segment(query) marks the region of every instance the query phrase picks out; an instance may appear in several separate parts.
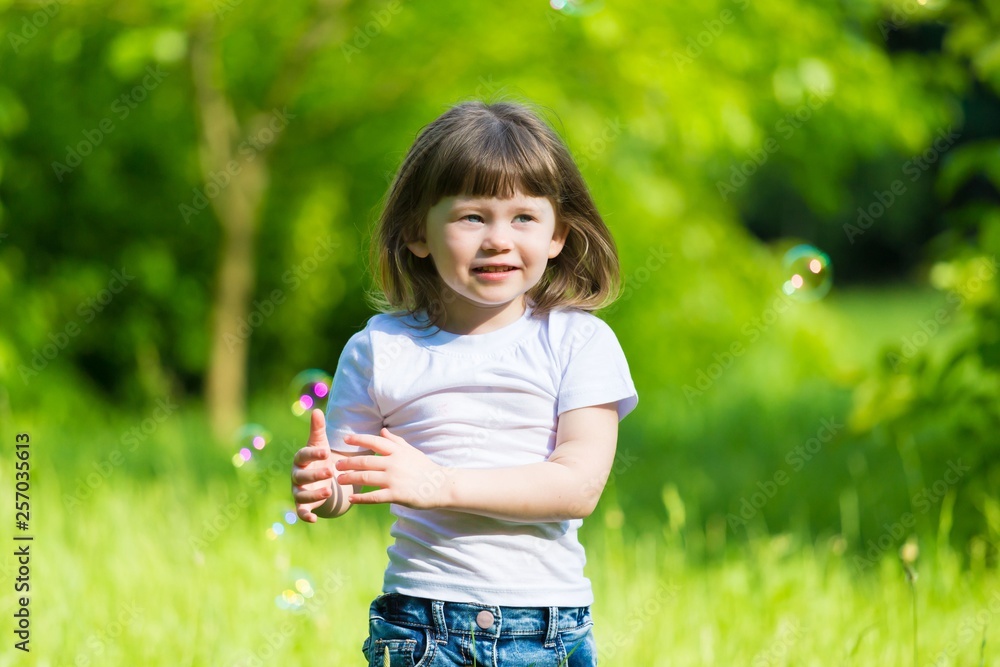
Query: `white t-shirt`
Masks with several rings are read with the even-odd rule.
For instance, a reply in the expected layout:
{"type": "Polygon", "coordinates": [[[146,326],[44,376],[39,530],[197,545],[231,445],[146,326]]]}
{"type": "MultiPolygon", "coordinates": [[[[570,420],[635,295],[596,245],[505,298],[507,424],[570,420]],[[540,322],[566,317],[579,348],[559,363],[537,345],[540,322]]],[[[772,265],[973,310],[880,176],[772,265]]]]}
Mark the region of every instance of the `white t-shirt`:
{"type": "MultiPolygon", "coordinates": [[[[339,359],[327,409],[327,428],[332,451],[357,453],[365,448],[345,444],[342,437],[351,433],[378,434],[383,425],[443,467],[484,468],[525,465],[546,461],[556,445],[557,416],[568,410],[617,401],[619,421],[636,407],[638,399],[623,351],[612,329],[595,315],[578,309],[553,310],[545,318],[533,317],[530,301],[524,315],[516,322],[485,334],[457,335],[432,327],[423,331],[406,325],[426,322],[426,315],[380,314],[370,318],[365,328],[350,338],[339,359]]],[[[583,520],[535,523],[508,521],[455,510],[417,510],[391,503],[390,512],[397,518],[389,532],[396,540],[391,547],[382,590],[427,598],[508,606],[584,606],[594,603],[590,580],[582,574],[586,556],[576,534],[583,520]]]]}

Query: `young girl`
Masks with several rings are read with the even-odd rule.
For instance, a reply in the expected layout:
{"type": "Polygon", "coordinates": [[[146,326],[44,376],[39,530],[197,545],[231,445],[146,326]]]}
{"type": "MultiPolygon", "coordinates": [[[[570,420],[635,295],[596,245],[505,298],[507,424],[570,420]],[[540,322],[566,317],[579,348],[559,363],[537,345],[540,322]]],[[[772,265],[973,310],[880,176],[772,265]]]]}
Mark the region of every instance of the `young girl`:
{"type": "Polygon", "coordinates": [[[593,596],[577,531],[596,506],[613,465],[619,422],[639,401],[621,347],[609,326],[590,313],[618,297],[619,268],[615,245],[567,148],[553,130],[528,109],[517,104],[472,102],[456,105],[424,129],[410,149],[390,189],[372,247],[380,291],[373,295],[379,313],[346,343],[335,374],[326,415],[314,410],[309,443],[295,455],[291,481],[298,514],[305,521],[341,516],[355,504],[388,503],[395,520],[382,592],[369,606],[370,633],[362,649],[371,666],[440,667],[466,665],[584,667],[598,662],[590,612],[593,596]]]}

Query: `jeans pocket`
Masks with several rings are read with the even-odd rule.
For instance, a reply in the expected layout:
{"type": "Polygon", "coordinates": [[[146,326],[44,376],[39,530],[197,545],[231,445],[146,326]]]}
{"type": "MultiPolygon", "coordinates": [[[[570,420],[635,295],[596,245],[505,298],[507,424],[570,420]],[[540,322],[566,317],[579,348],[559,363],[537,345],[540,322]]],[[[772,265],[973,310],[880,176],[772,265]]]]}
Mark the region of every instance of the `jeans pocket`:
{"type": "Polygon", "coordinates": [[[577,627],[559,631],[558,640],[561,656],[560,667],[591,667],[597,664],[597,657],[596,642],[592,631],[593,625],[592,621],[588,620],[577,627]]]}
{"type": "Polygon", "coordinates": [[[370,633],[366,655],[370,667],[423,667],[430,662],[435,645],[430,639],[429,632],[422,628],[412,628],[395,624],[379,617],[371,617],[370,622],[370,633]]]}

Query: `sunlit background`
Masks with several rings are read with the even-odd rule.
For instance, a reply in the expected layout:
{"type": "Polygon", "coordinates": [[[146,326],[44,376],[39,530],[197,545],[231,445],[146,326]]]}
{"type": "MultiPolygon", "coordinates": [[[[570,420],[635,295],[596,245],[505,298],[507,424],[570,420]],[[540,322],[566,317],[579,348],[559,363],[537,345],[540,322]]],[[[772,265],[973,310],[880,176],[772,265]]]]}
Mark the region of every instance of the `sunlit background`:
{"type": "Polygon", "coordinates": [[[602,665],[1000,665],[1000,497],[1000,305],[996,260],[1000,239],[1000,3],[965,0],[728,0],[687,3],[570,0],[493,2],[38,1],[0,1],[0,449],[1,665],[361,665],[370,601],[380,593],[391,519],[386,506],[357,507],[344,518],[310,525],[295,520],[287,478],[292,453],[305,443],[309,409],[324,406],[341,348],[370,318],[368,236],[391,177],[420,129],[457,101],[502,99],[534,103],[570,146],[619,247],[625,286],[620,300],[598,313],[618,333],[641,399],[621,425],[616,465],[597,509],[580,530],[595,591],[594,630],[602,665]],[[18,649],[17,546],[30,534],[30,654],[18,649]],[[30,519],[15,516],[15,437],[30,435],[30,519]]]}

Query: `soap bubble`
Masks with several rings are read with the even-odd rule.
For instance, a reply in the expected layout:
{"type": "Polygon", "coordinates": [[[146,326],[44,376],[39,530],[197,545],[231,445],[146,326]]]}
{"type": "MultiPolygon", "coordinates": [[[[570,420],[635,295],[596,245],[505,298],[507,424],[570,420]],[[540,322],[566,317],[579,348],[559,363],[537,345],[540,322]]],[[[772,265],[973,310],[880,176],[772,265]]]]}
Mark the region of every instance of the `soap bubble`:
{"type": "Polygon", "coordinates": [[[832,285],[832,266],[828,255],[815,247],[805,244],[801,244],[793,247],[786,252],[783,259],[784,272],[787,278],[782,287],[782,291],[787,295],[799,301],[806,302],[818,300],[828,293],[832,285]]]}
{"type": "Polygon", "coordinates": [[[271,440],[271,434],[263,427],[257,424],[247,424],[239,429],[235,436],[238,448],[232,459],[233,464],[238,468],[253,460],[259,453],[271,440]]]}
{"type": "Polygon", "coordinates": [[[288,611],[303,611],[309,599],[315,595],[315,590],[313,580],[309,573],[301,569],[291,569],[288,575],[289,580],[284,589],[275,599],[276,605],[281,609],[288,611]]]}
{"type": "Polygon", "coordinates": [[[299,520],[294,510],[286,509],[282,514],[282,519],[274,522],[267,530],[265,534],[271,540],[276,540],[283,536],[286,532],[286,527],[294,524],[299,520]]]}
{"type": "Polygon", "coordinates": [[[550,0],[550,6],[555,10],[570,16],[584,16],[593,14],[602,9],[604,3],[600,0],[550,0]]]}
{"type": "Polygon", "coordinates": [[[317,369],[310,369],[297,374],[291,383],[292,400],[291,411],[297,416],[304,416],[308,419],[311,411],[315,408],[319,408],[325,412],[327,402],[332,382],[332,376],[325,371],[317,369]]]}

